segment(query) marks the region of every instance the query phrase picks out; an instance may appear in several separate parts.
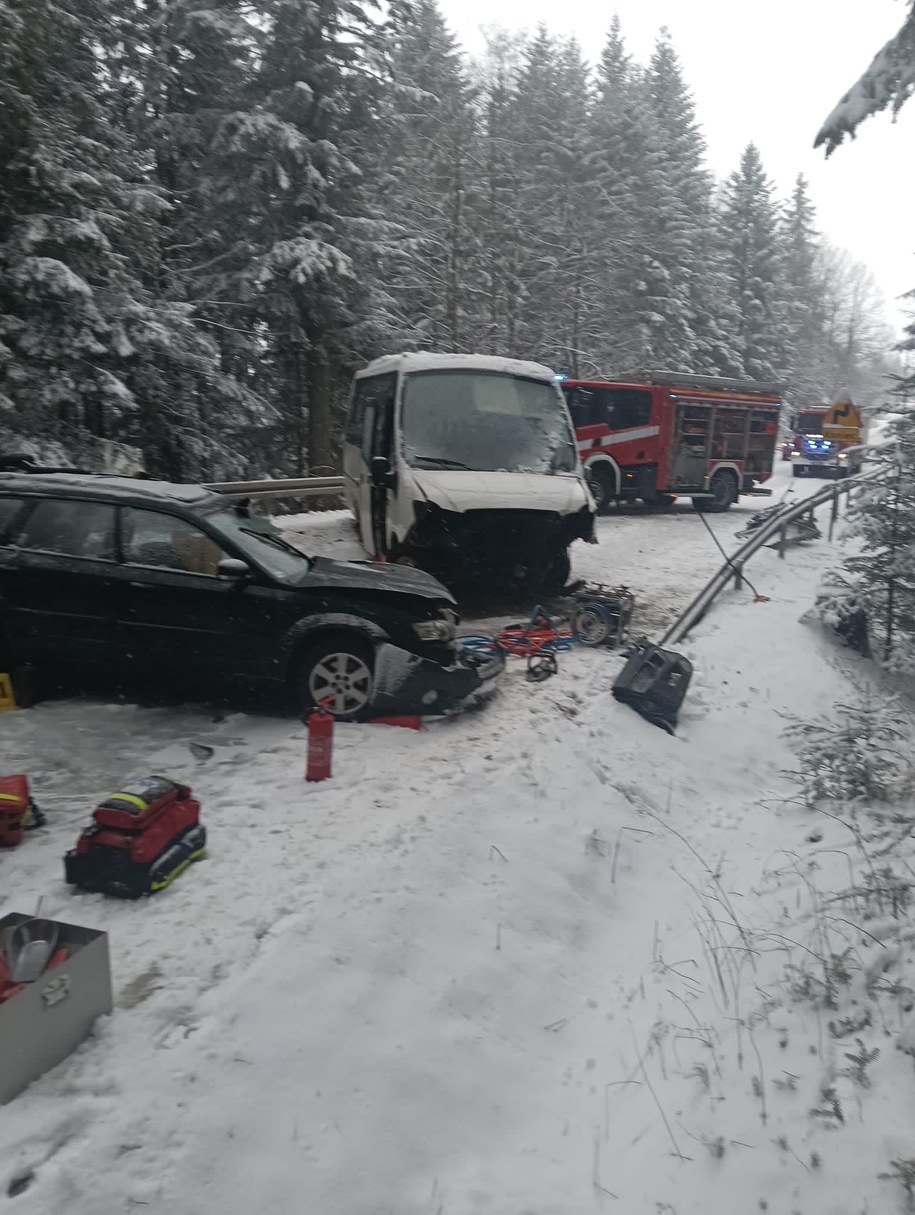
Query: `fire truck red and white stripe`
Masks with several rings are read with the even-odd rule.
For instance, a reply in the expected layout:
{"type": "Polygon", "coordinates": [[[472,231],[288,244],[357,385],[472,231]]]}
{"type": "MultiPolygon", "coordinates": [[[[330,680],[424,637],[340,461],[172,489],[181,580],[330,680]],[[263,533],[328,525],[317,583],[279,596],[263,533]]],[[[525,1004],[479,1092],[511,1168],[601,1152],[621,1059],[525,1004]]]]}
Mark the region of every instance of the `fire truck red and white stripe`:
{"type": "Polygon", "coordinates": [[[660,433],[660,426],[647,426],[624,430],[588,439],[577,439],[576,445],[579,452],[588,452],[611,447],[624,443],[654,436],[660,433]]]}

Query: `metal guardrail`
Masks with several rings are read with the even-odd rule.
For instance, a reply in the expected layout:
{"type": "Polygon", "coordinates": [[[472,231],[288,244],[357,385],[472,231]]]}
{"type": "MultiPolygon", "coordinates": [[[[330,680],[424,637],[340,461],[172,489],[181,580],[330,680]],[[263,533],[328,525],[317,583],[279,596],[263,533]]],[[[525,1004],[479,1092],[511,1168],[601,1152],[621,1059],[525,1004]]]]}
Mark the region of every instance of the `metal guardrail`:
{"type": "Polygon", "coordinates": [[[832,505],[828,540],[832,540],[834,527],[838,514],[839,498],[855,489],[886,476],[887,469],[881,468],[833,482],[821,491],[799,501],[796,505],[776,515],[767,523],[762,524],[726,561],[664,635],[658,644],[663,646],[676,643],[688,634],[703,618],[721,591],[731,582],[738,588],[743,584],[743,566],[758,550],[774,539],[778,538],[779,557],[784,558],[789,525],[807,515],[812,519],[815,508],[831,501],[832,505]]]}
{"type": "Polygon", "coordinates": [[[290,479],[270,479],[258,481],[244,482],[210,483],[203,487],[231,498],[259,499],[264,498],[336,496],[343,493],[345,479],[341,476],[327,476],[290,479]]]}

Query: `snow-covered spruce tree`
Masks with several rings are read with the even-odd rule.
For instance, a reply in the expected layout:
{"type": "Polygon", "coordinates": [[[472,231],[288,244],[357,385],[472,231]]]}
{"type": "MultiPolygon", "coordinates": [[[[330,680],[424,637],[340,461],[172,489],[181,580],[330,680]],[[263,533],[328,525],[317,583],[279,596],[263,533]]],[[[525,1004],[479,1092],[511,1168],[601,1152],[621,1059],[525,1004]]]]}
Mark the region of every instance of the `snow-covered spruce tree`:
{"type": "Polygon", "coordinates": [[[690,286],[691,324],[695,337],[692,369],[705,374],[739,377],[744,375],[743,355],[737,340],[740,329],[740,320],[728,270],[728,250],[721,239],[713,198],[706,212],[703,225],[696,230],[694,248],[700,272],[690,286]]]}
{"type": "Polygon", "coordinates": [[[867,604],[872,652],[877,659],[890,668],[910,674],[915,672],[915,408],[908,406],[900,413],[890,428],[895,442],[884,457],[888,476],[862,489],[849,508],[851,531],[860,541],[860,550],[846,559],[845,565],[857,580],[861,599],[867,604]]]}
{"type": "Polygon", "coordinates": [[[5,5],[0,84],[5,117],[0,134],[0,392],[8,428],[25,437],[58,439],[74,458],[91,459],[93,436],[140,443],[154,471],[179,476],[196,470],[185,457],[193,445],[193,427],[180,432],[163,424],[167,404],[179,401],[191,415],[196,392],[230,395],[232,386],[221,373],[216,345],[198,327],[189,306],[164,298],[157,273],[159,225],[168,205],[149,171],[123,118],[120,64],[131,28],[115,19],[117,11],[100,0],[23,0],[12,19],[5,5]]]}
{"type": "Polygon", "coordinates": [[[807,180],[800,174],[796,180],[790,199],[782,209],[778,232],[782,250],[781,264],[784,277],[785,321],[785,380],[792,404],[799,409],[831,399],[837,391],[834,363],[826,326],[827,303],[822,276],[819,238],[815,226],[815,211],[809,196],[807,180]]]}
{"type": "Polygon", "coordinates": [[[666,366],[683,371],[689,367],[694,339],[690,325],[687,208],[677,195],[677,184],[669,160],[677,142],[675,130],[665,128],[658,112],[664,108],[652,90],[652,69],[629,73],[626,122],[622,135],[629,190],[637,219],[636,241],[629,254],[629,290],[636,326],[638,349],[636,363],[641,366],[666,366]]]}
{"type": "MultiPolygon", "coordinates": [[[[704,163],[705,143],[697,123],[694,101],[683,77],[681,65],[668,31],[662,28],[649,63],[645,81],[666,168],[665,177],[670,190],[666,201],[670,212],[662,222],[658,236],[670,269],[670,294],[684,310],[686,347],[678,358],[684,368],[712,374],[739,374],[740,357],[733,343],[736,317],[720,250],[711,218],[713,180],[704,163]]],[[[660,349],[658,355],[664,366],[676,366],[677,351],[660,349]]]]}
{"type": "Polygon", "coordinates": [[[604,333],[599,336],[592,356],[604,374],[634,369],[644,362],[646,351],[645,333],[639,311],[648,286],[642,276],[644,249],[641,211],[646,202],[641,161],[646,124],[645,97],[641,71],[627,51],[619,20],[615,15],[597,69],[590,127],[595,182],[599,192],[598,221],[606,236],[599,268],[603,283],[599,298],[604,318],[604,333]]]}
{"type": "Polygon", "coordinates": [[[520,271],[521,250],[521,181],[518,78],[522,62],[523,40],[499,30],[488,33],[486,53],[473,81],[478,92],[479,123],[475,157],[477,189],[471,202],[470,221],[476,237],[475,246],[465,266],[471,298],[468,302],[466,340],[469,347],[485,353],[508,355],[516,354],[519,322],[527,303],[520,271]]]}
{"type": "MultiPolygon", "coordinates": [[[[905,298],[907,302],[911,301],[910,320],[904,331],[906,336],[896,348],[908,356],[910,352],[915,351],[915,290],[906,294],[905,298]]],[[[899,375],[895,391],[907,404],[910,397],[915,396],[915,370],[899,375]]],[[[913,367],[912,360],[903,366],[913,367]]]]}
{"type": "Polygon", "coordinates": [[[732,282],[733,300],[738,316],[737,347],[745,373],[753,379],[770,381],[783,374],[785,357],[784,294],[781,252],[778,236],[778,209],[773,197],[773,187],[765,172],[757,149],[751,142],[742,154],[739,169],[726,180],[719,215],[719,228],[726,253],[727,268],[732,282]]]}
{"type": "Polygon", "coordinates": [[[466,350],[464,330],[468,300],[467,262],[473,242],[468,203],[475,189],[473,97],[454,38],[449,31],[434,0],[401,0],[390,5],[383,33],[384,63],[383,87],[379,97],[379,136],[365,147],[364,168],[371,182],[369,194],[377,221],[387,223],[386,242],[376,245],[371,270],[388,298],[381,311],[388,316],[392,331],[410,346],[449,350],[466,350]]]}
{"type": "Polygon", "coordinates": [[[576,41],[556,41],[542,27],[526,48],[518,83],[519,271],[526,301],[518,323],[518,353],[579,374],[593,339],[601,333],[605,322],[599,307],[604,235],[599,223],[599,194],[595,185],[588,127],[589,98],[586,66],[576,41]]]}
{"type": "Polygon", "coordinates": [[[833,716],[812,721],[794,721],[785,731],[786,740],[798,758],[799,764],[792,774],[800,784],[805,803],[812,808],[861,804],[866,808],[874,804],[891,802],[908,789],[912,770],[906,751],[906,738],[899,726],[900,710],[896,699],[869,699],[850,705],[838,704],[833,716]]]}
{"type": "Polygon", "coordinates": [[[243,471],[261,468],[274,414],[265,401],[273,389],[252,330],[250,311],[226,289],[227,252],[233,243],[228,217],[217,203],[219,165],[213,154],[213,140],[224,119],[250,91],[259,35],[245,0],[208,0],[207,4],[180,2],[161,5],[138,5],[135,0],[113,0],[112,10],[121,15],[121,37],[115,42],[111,75],[121,86],[116,112],[133,138],[149,178],[169,205],[161,210],[145,251],[144,274],[163,302],[182,307],[219,352],[220,375],[201,378],[192,367],[178,369],[178,391],[164,397],[148,385],[139,393],[141,422],[153,462],[182,475],[239,476],[243,471]]]}
{"type": "Polygon", "coordinates": [[[735,325],[728,320],[729,292],[709,218],[711,179],[703,167],[704,145],[696,123],[693,103],[668,33],[662,32],[646,71],[635,66],[627,54],[618,19],[614,20],[598,69],[591,127],[594,146],[595,179],[600,189],[601,225],[612,237],[614,249],[605,276],[607,331],[604,341],[609,366],[618,371],[649,365],[722,372],[735,370],[736,356],[728,335],[735,325]]]}
{"type": "Polygon", "coordinates": [[[559,339],[557,358],[564,354],[564,365],[582,375],[600,373],[609,363],[599,353],[609,340],[605,306],[608,281],[612,281],[615,260],[618,253],[613,243],[613,225],[607,223],[607,210],[602,188],[596,178],[600,155],[592,136],[593,92],[579,45],[572,39],[560,47],[556,69],[567,103],[563,112],[564,140],[558,156],[560,217],[556,232],[565,239],[566,253],[562,263],[561,301],[557,324],[559,339]]]}
{"type": "Polygon", "coordinates": [[[370,292],[357,278],[355,258],[360,244],[373,241],[376,231],[367,212],[362,174],[350,153],[364,144],[373,116],[374,85],[367,66],[377,31],[370,19],[370,4],[355,0],[263,0],[262,49],[253,86],[254,104],[224,118],[214,141],[219,166],[214,201],[225,213],[234,233],[228,249],[226,290],[247,306],[264,355],[271,363],[278,407],[282,412],[280,441],[289,468],[297,472],[335,468],[340,407],[352,367],[372,345],[370,292]]]}
{"type": "Polygon", "coordinates": [[[125,328],[139,307],[136,284],[118,247],[124,228],[132,223],[131,205],[158,207],[158,200],[131,197],[123,175],[124,148],[107,128],[94,38],[103,32],[103,3],[32,0],[15,7],[0,6],[0,229],[0,405],[5,423],[27,438],[60,439],[77,456],[91,435],[120,435],[129,424],[137,405],[120,372],[133,349],[125,328]]]}

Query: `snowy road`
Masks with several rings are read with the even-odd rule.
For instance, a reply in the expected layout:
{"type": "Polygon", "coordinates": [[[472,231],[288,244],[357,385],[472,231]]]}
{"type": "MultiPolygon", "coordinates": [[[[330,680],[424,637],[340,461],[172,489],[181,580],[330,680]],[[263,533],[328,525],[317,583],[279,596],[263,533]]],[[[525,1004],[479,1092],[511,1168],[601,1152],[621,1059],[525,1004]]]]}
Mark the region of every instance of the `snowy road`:
{"type": "MultiPolygon", "coordinates": [[[[804,1215],[856,1215],[879,1191],[886,1137],[857,1128],[854,1154],[840,1143],[844,1132],[802,1129],[828,1061],[808,1055],[813,1018],[772,1002],[780,953],[754,973],[742,949],[733,983],[723,984],[696,924],[717,921],[723,950],[739,950],[743,925],[787,914],[801,879],[783,874],[781,849],[810,853],[804,816],[785,803],[783,714],[820,712],[844,692],[857,667],[799,618],[834,553],[824,542],[787,559],[763,551],[750,573],[771,602],[729,591],[686,648],[697,670],[675,739],[651,727],[608,695],[620,658],[584,649],[566,656],[554,681],[530,686],[513,665],[502,696],[484,713],[413,732],[354,726],[338,728],[334,780],[314,787],[303,783],[304,728],[283,719],[239,716],[215,723],[202,712],[61,702],[2,717],[0,767],[29,772],[50,813],[49,829],[0,859],[0,912],[28,908],[44,893],[45,912],[110,932],[117,1010],[76,1055],[0,1112],[0,1212],[18,1215],[113,1215],[141,1207],[176,1215],[575,1215],[616,1209],[634,1215],[803,1210],[804,1215]],[[59,860],[88,808],[131,774],[165,768],[189,781],[201,798],[211,838],[210,857],[155,900],[132,904],[69,894],[59,860]],[[803,1154],[835,1144],[827,1180],[772,1145],[781,1133],[803,1154]],[[779,1095],[764,1078],[793,1073],[797,1096],[779,1095]],[[188,742],[209,743],[213,758],[194,760],[188,742]],[[8,1184],[28,1178],[18,1197],[3,1197],[8,1184]],[[758,1087],[770,1104],[761,1123],[758,1087]]],[[[721,561],[698,517],[680,510],[669,516],[603,520],[600,547],[576,553],[579,574],[630,583],[667,620],[721,561]]],[[[727,538],[757,506],[710,519],[727,538]]]]}

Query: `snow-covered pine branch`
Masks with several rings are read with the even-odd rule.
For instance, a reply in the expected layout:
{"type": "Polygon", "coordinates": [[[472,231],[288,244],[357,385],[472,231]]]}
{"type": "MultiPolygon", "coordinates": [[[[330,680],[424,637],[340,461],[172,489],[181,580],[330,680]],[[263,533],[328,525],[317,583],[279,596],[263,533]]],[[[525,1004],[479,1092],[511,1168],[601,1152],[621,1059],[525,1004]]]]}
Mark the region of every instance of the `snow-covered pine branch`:
{"type": "Polygon", "coordinates": [[[896,114],[915,90],[915,0],[908,0],[909,13],[900,29],[877,54],[870,65],[860,78],[842,98],[823,124],[815,139],[815,147],[825,146],[827,157],[849,136],[853,138],[860,124],[868,117],[890,107],[896,114]]]}

